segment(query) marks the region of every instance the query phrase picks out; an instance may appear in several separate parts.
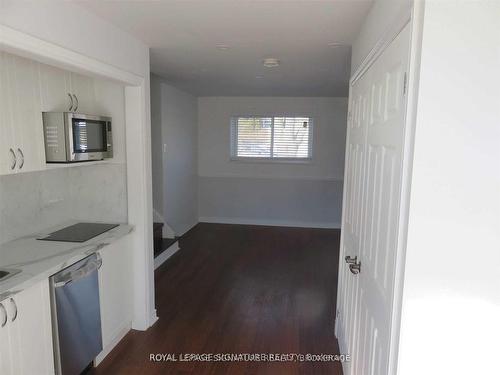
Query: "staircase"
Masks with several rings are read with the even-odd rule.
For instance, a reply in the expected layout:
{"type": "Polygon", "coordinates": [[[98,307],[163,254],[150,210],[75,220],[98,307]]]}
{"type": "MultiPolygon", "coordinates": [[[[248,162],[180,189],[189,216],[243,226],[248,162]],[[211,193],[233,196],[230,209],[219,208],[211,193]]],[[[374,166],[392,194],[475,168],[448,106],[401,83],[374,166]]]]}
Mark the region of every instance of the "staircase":
{"type": "Polygon", "coordinates": [[[173,245],[178,241],[179,237],[175,236],[174,238],[163,238],[162,231],[163,233],[163,229],[164,223],[154,222],[153,225],[153,230],[154,252],[154,257],[156,258],[162,253],[173,245]]]}
{"type": "Polygon", "coordinates": [[[162,233],[164,224],[162,223],[155,222],[154,224],[153,222],[153,230],[154,250],[154,255],[155,257],[161,252],[162,248],[162,242],[163,238],[162,233]]]}

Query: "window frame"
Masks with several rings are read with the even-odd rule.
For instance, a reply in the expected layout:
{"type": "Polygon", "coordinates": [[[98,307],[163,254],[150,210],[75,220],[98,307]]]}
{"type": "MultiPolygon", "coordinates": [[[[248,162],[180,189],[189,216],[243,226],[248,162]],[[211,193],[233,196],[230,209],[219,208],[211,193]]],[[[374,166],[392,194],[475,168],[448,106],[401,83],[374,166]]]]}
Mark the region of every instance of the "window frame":
{"type": "Polygon", "coordinates": [[[316,120],[313,116],[306,114],[268,114],[254,115],[232,115],[230,118],[229,134],[230,138],[229,160],[234,162],[257,163],[272,163],[311,164],[314,156],[314,129],[316,125],[316,120]],[[272,157],[272,150],[274,146],[274,119],[277,117],[282,117],[287,118],[300,117],[309,118],[309,133],[308,146],[309,156],[307,157],[294,158],[286,157],[272,157]],[[271,156],[267,157],[259,157],[237,156],[238,128],[235,121],[239,118],[267,118],[272,118],[271,131],[271,156]]]}

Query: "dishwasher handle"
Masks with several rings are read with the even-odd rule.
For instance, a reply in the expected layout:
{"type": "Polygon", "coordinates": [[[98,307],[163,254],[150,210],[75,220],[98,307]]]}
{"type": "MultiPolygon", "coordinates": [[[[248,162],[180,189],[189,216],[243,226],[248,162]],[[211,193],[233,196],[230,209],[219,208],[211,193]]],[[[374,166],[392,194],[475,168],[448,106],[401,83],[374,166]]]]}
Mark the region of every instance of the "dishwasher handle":
{"type": "Polygon", "coordinates": [[[96,253],[97,257],[89,260],[83,265],[79,268],[75,270],[69,271],[58,276],[56,282],[54,282],[54,287],[57,288],[63,287],[69,284],[69,283],[77,281],[86,277],[100,268],[102,264],[102,260],[100,256],[96,253]]]}

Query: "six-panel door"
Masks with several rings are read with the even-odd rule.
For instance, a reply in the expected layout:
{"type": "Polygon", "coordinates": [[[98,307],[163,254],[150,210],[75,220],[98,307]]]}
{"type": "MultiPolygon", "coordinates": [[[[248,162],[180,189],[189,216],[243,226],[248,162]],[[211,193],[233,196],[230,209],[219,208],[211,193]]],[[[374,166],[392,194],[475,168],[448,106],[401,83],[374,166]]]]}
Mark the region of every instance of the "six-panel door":
{"type": "Polygon", "coordinates": [[[341,350],[351,355],[351,362],[345,366],[346,375],[388,375],[393,322],[395,266],[398,244],[399,215],[402,177],[406,103],[405,90],[411,28],[407,25],[372,64],[363,75],[354,82],[351,88],[346,158],[344,206],[342,228],[340,279],[339,288],[337,334],[341,350]],[[344,260],[346,256],[356,257],[362,271],[355,275],[344,260]]]}

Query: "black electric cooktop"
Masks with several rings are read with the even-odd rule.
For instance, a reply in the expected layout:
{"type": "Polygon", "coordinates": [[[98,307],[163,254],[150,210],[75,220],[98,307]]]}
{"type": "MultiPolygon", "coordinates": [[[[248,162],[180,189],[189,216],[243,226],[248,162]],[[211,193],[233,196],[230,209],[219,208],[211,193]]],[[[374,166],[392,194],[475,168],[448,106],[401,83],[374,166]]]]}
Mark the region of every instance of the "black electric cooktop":
{"type": "Polygon", "coordinates": [[[78,223],[49,234],[48,236],[37,239],[40,240],[52,241],[73,242],[84,242],[120,225],[118,224],[90,223],[78,223]]]}

